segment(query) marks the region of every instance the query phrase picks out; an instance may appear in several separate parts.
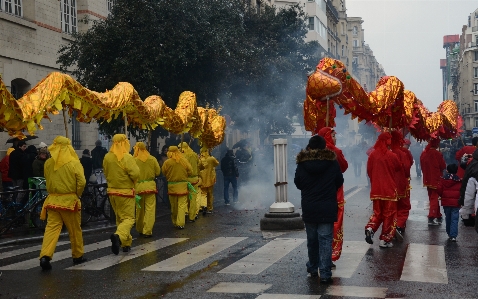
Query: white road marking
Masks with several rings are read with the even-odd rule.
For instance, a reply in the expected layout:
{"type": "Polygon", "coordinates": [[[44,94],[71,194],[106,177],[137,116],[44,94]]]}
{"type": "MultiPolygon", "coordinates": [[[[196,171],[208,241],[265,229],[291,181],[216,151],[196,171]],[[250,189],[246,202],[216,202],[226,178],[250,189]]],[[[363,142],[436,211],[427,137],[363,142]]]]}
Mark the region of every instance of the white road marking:
{"type": "Polygon", "coordinates": [[[255,298],[258,299],[317,299],[321,298],[321,295],[307,295],[289,294],[262,294],[259,296],[255,298]]]}
{"type": "MultiPolygon", "coordinates": [[[[33,246],[10,251],[6,252],[0,253],[0,259],[3,259],[15,256],[24,254],[41,250],[42,245],[35,245],[37,246],[33,246]]],[[[69,243],[69,241],[60,241],[62,242],[57,242],[57,246],[60,246],[69,243]]],[[[13,246],[8,246],[11,247],[15,247],[13,246]]]]}
{"type": "Polygon", "coordinates": [[[238,274],[259,274],[297,247],[303,243],[306,239],[293,239],[279,238],[273,240],[245,257],[220,271],[217,273],[238,274]]]}
{"type": "Polygon", "coordinates": [[[351,278],[355,272],[361,261],[371,245],[363,241],[344,241],[342,251],[341,257],[338,261],[334,262],[337,267],[333,272],[333,277],[351,278]]]}
{"type": "Polygon", "coordinates": [[[347,286],[338,286],[330,285],[326,290],[326,294],[333,296],[355,297],[378,298],[385,298],[386,296],[387,288],[371,287],[347,286]]]}
{"type": "Polygon", "coordinates": [[[437,245],[430,245],[411,243],[408,247],[400,280],[407,281],[413,281],[448,284],[445,256],[444,247],[437,245]]]}
{"type": "Polygon", "coordinates": [[[100,270],[116,265],[141,256],[146,254],[171,245],[187,240],[189,238],[166,238],[144,244],[136,247],[132,247],[130,253],[122,253],[121,251],[119,255],[109,255],[81,264],[67,268],[67,269],[72,270],[100,270]]]}
{"type": "Polygon", "coordinates": [[[348,200],[349,199],[359,192],[364,188],[362,187],[360,187],[358,188],[352,192],[348,194],[344,197],[344,200],[348,200]]]}
{"type": "Polygon", "coordinates": [[[170,258],[161,262],[157,263],[141,270],[145,271],[179,271],[185,268],[197,263],[218,253],[246,239],[246,237],[220,237],[199,246],[193,248],[170,258]]]}
{"type": "Polygon", "coordinates": [[[216,285],[206,292],[223,293],[255,293],[255,294],[263,292],[273,286],[271,284],[255,283],[250,283],[228,282],[221,282],[216,285]]]}
{"type": "MultiPolygon", "coordinates": [[[[35,267],[39,267],[39,258],[35,258],[33,259],[27,260],[17,263],[5,266],[0,268],[0,270],[25,270],[30,269],[35,267]]],[[[107,247],[111,245],[111,240],[106,240],[100,242],[87,245],[84,246],[84,253],[88,252],[93,251],[107,247]]],[[[53,255],[52,263],[69,258],[71,258],[71,249],[57,252],[53,255]]]]}

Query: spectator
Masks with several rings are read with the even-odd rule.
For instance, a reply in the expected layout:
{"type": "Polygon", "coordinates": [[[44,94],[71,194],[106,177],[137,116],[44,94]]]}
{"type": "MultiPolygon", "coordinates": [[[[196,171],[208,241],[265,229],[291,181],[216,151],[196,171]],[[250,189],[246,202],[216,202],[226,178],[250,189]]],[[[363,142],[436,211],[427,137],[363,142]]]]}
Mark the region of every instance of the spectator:
{"type": "MultiPolygon", "coordinates": [[[[13,187],[14,185],[23,189],[24,179],[24,175],[26,155],[25,151],[28,147],[24,141],[19,141],[15,150],[10,154],[9,161],[9,166],[8,175],[12,180],[13,187]]],[[[20,198],[21,197],[19,193],[20,198]]]]}
{"type": "Polygon", "coordinates": [[[89,181],[91,174],[92,176],[93,168],[93,164],[89,149],[85,149],[82,154],[82,157],[80,158],[80,162],[82,165],[84,170],[84,174],[87,181],[89,181]]]}
{"type": "Polygon", "coordinates": [[[4,191],[9,187],[13,187],[12,179],[8,176],[9,168],[9,163],[10,155],[14,150],[14,148],[8,148],[6,154],[6,155],[0,162],[0,169],[2,176],[2,186],[4,191]]]}
{"type": "Polygon", "coordinates": [[[28,189],[28,178],[33,177],[33,163],[38,155],[38,151],[34,145],[29,145],[25,151],[26,157],[25,156],[26,159],[24,167],[24,188],[28,189]]]}
{"type": "MultiPolygon", "coordinates": [[[[455,164],[449,164],[446,169],[447,173],[440,180],[437,190],[438,195],[441,196],[441,204],[443,207],[445,215],[446,229],[448,236],[450,241],[456,242],[456,238],[458,234],[458,228],[459,212],[460,208],[459,201],[461,184],[461,179],[457,175],[458,166],[455,164]]],[[[477,191],[473,184],[473,194],[477,191]]]]}
{"type": "Polygon", "coordinates": [[[320,283],[332,283],[332,249],[334,222],[337,221],[338,206],[337,199],[337,191],[343,184],[343,176],[335,152],[325,148],[326,144],[325,139],[317,135],[310,138],[309,143],[305,150],[301,151],[296,157],[297,165],[294,181],[296,186],[301,192],[302,217],[306,227],[308,255],[307,270],[313,277],[317,277],[320,271],[320,283]]]}
{"type": "Polygon", "coordinates": [[[35,177],[44,177],[44,166],[45,162],[48,158],[48,153],[46,149],[42,148],[41,148],[38,155],[32,164],[32,176],[35,177]]]}
{"type": "Polygon", "coordinates": [[[91,152],[92,160],[92,164],[93,170],[102,169],[103,167],[103,161],[105,156],[108,152],[106,148],[102,147],[102,143],[100,139],[95,142],[95,147],[91,152]]]}
{"type": "Polygon", "coordinates": [[[238,198],[237,180],[239,176],[239,172],[234,160],[234,154],[232,150],[227,150],[225,157],[221,161],[221,170],[223,174],[224,180],[224,195],[225,205],[230,205],[229,196],[229,184],[231,184],[233,189],[233,202],[237,204],[238,198]]]}

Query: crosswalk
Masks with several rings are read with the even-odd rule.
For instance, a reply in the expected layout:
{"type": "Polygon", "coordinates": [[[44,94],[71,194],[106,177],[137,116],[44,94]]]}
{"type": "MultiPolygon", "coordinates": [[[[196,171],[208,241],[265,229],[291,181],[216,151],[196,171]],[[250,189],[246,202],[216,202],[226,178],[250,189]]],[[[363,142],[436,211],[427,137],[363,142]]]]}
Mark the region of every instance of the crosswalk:
{"type": "MultiPolygon", "coordinates": [[[[114,255],[110,253],[109,248],[111,244],[109,240],[92,243],[84,246],[85,253],[94,251],[96,257],[104,253],[101,257],[94,259],[82,264],[73,266],[60,264],[56,268],[55,263],[72,257],[70,248],[56,252],[52,260],[54,271],[99,271],[117,266],[133,259],[140,259],[145,255],[175,246],[173,253],[159,261],[155,258],[150,265],[144,264],[139,271],[158,272],[170,272],[187,271],[200,262],[221,254],[238,251],[245,246],[250,245],[251,237],[220,237],[210,240],[206,240],[190,248],[192,244],[189,238],[163,238],[132,247],[131,252],[114,255]]],[[[283,267],[283,271],[288,271],[287,264],[280,261],[288,261],[295,256],[299,256],[303,262],[306,258],[306,239],[300,238],[287,238],[277,237],[267,241],[235,261],[216,271],[217,275],[223,275],[229,280],[233,277],[239,278],[244,275],[257,276],[273,266],[278,267],[283,267]]],[[[448,283],[447,271],[443,246],[411,243],[406,250],[400,281],[407,281],[444,284],[448,283]]],[[[269,283],[252,283],[246,284],[235,281],[225,281],[210,288],[207,292],[214,293],[247,293],[258,294],[258,299],[278,298],[291,299],[321,298],[319,295],[272,294],[267,292],[273,285],[269,283]]],[[[357,270],[372,246],[362,241],[345,241],[341,258],[336,264],[338,268],[333,271],[333,277],[348,279],[357,274],[357,270]]],[[[38,257],[18,261],[23,254],[31,257],[33,253],[38,254],[41,246],[37,245],[28,247],[5,250],[0,253],[0,271],[18,271],[31,269],[39,266],[38,257]]],[[[377,298],[386,298],[387,288],[358,286],[347,286],[342,284],[330,286],[323,295],[377,298]]],[[[59,242],[58,245],[65,245],[70,242],[59,242]]]]}

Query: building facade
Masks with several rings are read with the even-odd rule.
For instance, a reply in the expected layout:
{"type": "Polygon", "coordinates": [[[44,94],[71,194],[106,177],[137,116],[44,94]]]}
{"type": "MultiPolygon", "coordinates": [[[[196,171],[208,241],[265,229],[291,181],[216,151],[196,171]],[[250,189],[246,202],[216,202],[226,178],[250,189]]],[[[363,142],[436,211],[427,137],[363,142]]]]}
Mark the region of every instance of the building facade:
{"type": "Polygon", "coordinates": [[[452,35],[444,36],[444,40],[443,47],[446,52],[446,59],[440,59],[440,67],[442,70],[444,99],[453,99],[456,103],[463,118],[464,122],[464,128],[470,136],[473,128],[478,128],[478,8],[468,16],[467,24],[462,27],[462,31],[460,35],[452,35]]]}
{"type": "MultiPolygon", "coordinates": [[[[71,34],[75,32],[84,32],[92,26],[92,21],[106,19],[114,3],[114,0],[63,0],[59,1],[45,0],[0,0],[0,74],[3,81],[14,97],[18,99],[22,96],[50,73],[59,70],[59,66],[56,61],[60,47],[73,40],[71,34]]],[[[92,149],[98,137],[97,123],[87,124],[79,123],[75,120],[71,120],[68,124],[69,137],[77,150],[88,148],[92,149]]],[[[42,121],[44,129],[35,132],[39,138],[26,143],[36,145],[41,141],[50,144],[57,135],[66,135],[62,115],[51,115],[52,122],[42,121]]],[[[0,138],[0,144],[4,144],[9,137],[7,133],[1,133],[0,138]]]]}

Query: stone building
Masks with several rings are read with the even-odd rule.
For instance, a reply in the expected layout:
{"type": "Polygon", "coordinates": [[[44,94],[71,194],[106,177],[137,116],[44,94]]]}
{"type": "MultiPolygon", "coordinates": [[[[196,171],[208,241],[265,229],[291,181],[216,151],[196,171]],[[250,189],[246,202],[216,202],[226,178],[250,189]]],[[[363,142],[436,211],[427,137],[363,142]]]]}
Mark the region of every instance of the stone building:
{"type": "MultiPolygon", "coordinates": [[[[50,73],[59,70],[59,64],[57,64],[58,51],[61,46],[73,40],[71,33],[76,32],[84,32],[92,26],[92,21],[106,19],[115,0],[63,0],[59,1],[49,0],[0,0],[0,74],[6,86],[17,99],[22,96],[50,73]]],[[[69,122],[68,127],[69,136],[76,150],[92,149],[95,142],[99,137],[96,123],[88,124],[79,123],[75,120],[69,122]]],[[[56,136],[65,134],[62,114],[51,116],[52,122],[42,121],[44,129],[36,132],[39,138],[26,143],[37,145],[41,140],[49,145],[56,136]]],[[[0,144],[4,144],[9,137],[7,133],[1,133],[0,138],[0,144]]]]}
{"type": "Polygon", "coordinates": [[[442,69],[443,87],[443,99],[453,99],[456,103],[463,118],[464,122],[464,128],[470,136],[474,127],[478,129],[478,8],[468,16],[467,24],[462,26],[462,31],[460,35],[450,35],[444,36],[443,48],[446,50],[446,58],[440,60],[440,68],[442,69]]]}

